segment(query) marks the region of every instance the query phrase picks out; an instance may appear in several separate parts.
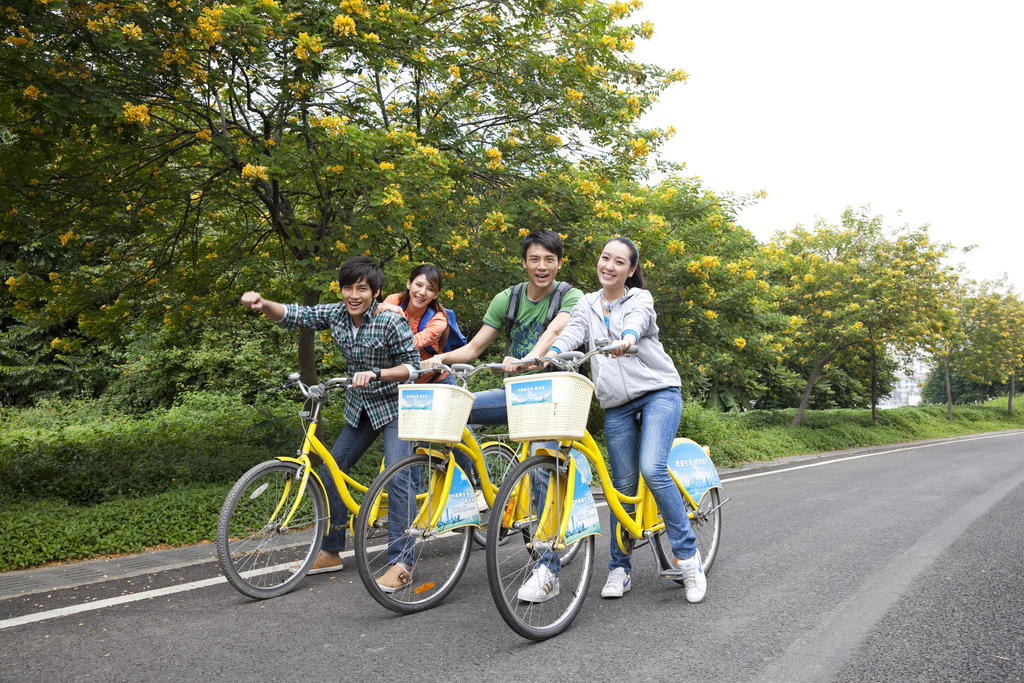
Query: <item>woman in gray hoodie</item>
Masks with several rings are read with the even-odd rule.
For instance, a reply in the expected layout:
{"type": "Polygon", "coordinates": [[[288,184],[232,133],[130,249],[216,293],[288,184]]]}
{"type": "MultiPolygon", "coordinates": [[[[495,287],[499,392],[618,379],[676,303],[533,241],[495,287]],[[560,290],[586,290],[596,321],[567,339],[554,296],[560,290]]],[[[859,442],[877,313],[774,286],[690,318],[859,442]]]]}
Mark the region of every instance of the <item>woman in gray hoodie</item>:
{"type": "MultiPolygon", "coordinates": [[[[681,419],[680,376],[659,340],[652,295],[645,288],[636,245],[626,237],[614,237],[605,244],[597,264],[597,277],[603,289],[586,295],[576,304],[562,333],[551,346],[548,356],[588,343],[592,351],[598,339],[618,340],[616,354],[592,356],[592,372],[598,400],[605,412],[605,435],[614,487],[627,495],[636,495],[641,472],[661,512],[678,570],[684,580],[688,602],[701,602],[706,590],[706,579],[680,491],[668,472],[667,459],[681,419]],[[637,353],[627,356],[622,353],[635,344],[637,353]]],[[[631,558],[617,547],[618,521],[612,516],[610,573],[601,595],[607,598],[620,597],[630,589],[631,558]]],[[[529,594],[532,581],[539,591],[557,589],[557,577],[546,567],[539,567],[522,588],[529,594]]]]}

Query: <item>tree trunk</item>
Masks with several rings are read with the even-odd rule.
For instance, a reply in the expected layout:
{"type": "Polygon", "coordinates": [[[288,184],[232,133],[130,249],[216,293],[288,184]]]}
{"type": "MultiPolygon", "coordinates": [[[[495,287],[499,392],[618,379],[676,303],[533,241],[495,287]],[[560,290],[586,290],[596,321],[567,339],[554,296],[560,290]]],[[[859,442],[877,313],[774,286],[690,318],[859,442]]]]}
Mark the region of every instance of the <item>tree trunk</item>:
{"type": "Polygon", "coordinates": [[[1015,389],[1015,373],[1010,375],[1009,382],[1009,390],[1008,409],[1008,413],[1012,415],[1013,413],[1013,404],[1015,389]]]}
{"type": "Polygon", "coordinates": [[[809,378],[806,386],[797,412],[791,426],[799,426],[808,404],[810,396],[813,390],[817,377],[829,358],[822,360],[818,358],[817,351],[815,355],[817,362],[809,378]]]}
{"type": "Polygon", "coordinates": [[[947,420],[952,423],[952,401],[951,388],[950,375],[948,363],[948,356],[943,356],[944,365],[944,369],[947,404],[947,420]]]}
{"type": "Polygon", "coordinates": [[[877,349],[873,346],[872,351],[871,382],[871,413],[873,425],[877,423],[877,398],[878,394],[877,389],[877,349]]]}
{"type": "MultiPolygon", "coordinates": [[[[299,329],[298,358],[301,381],[307,385],[313,385],[318,383],[318,377],[314,346],[315,338],[315,331],[310,329],[299,329]]],[[[306,306],[316,306],[320,301],[320,291],[305,291],[302,302],[306,306]]]]}

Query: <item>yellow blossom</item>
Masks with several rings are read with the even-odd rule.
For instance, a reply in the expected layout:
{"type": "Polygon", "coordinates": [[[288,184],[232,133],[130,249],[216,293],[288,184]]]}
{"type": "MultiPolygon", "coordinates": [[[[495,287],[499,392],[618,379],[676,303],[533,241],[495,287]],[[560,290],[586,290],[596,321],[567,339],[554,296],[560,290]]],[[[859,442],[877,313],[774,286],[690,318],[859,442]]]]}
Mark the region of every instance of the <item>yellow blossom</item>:
{"type": "Polygon", "coordinates": [[[249,179],[254,178],[266,181],[269,179],[267,173],[267,166],[259,166],[251,164],[246,164],[241,173],[243,179],[249,179]]]}
{"type": "Polygon", "coordinates": [[[354,20],[350,17],[346,15],[340,15],[334,19],[333,25],[335,32],[342,36],[355,35],[356,31],[356,26],[354,20]]]}
{"type": "Polygon", "coordinates": [[[734,345],[740,349],[744,348],[746,344],[746,340],[743,338],[737,338],[733,340],[734,345]]]}
{"type": "Polygon", "coordinates": [[[32,85],[28,85],[23,91],[23,95],[26,99],[37,100],[42,93],[39,89],[32,85]]]}
{"type": "Polygon", "coordinates": [[[130,123],[137,122],[144,126],[150,122],[150,114],[147,106],[143,104],[133,105],[129,102],[125,102],[123,106],[124,116],[125,120],[130,123]]]}
{"type": "Polygon", "coordinates": [[[704,313],[707,318],[712,319],[716,319],[718,316],[717,312],[710,310],[706,310],[704,313]]]}
{"type": "Polygon", "coordinates": [[[334,292],[340,293],[340,286],[338,281],[332,281],[329,286],[329,291],[334,292]]]}

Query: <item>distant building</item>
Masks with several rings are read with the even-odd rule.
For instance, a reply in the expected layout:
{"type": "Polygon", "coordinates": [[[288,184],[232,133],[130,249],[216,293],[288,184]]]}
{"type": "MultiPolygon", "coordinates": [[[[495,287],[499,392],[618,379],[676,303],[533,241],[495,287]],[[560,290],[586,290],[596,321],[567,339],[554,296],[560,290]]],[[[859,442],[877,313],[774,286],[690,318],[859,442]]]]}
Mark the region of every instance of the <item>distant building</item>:
{"type": "Polygon", "coordinates": [[[921,400],[921,391],[928,374],[927,369],[922,366],[915,366],[913,375],[897,374],[897,382],[893,386],[891,396],[879,400],[878,407],[884,409],[918,405],[921,400]]]}

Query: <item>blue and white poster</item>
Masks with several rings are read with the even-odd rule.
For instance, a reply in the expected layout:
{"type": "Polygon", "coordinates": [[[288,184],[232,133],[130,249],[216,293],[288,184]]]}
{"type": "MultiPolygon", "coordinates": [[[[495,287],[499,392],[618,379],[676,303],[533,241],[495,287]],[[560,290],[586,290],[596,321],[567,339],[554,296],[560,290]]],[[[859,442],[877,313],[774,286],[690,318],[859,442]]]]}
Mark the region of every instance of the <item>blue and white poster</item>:
{"type": "Polygon", "coordinates": [[[548,403],[553,403],[552,384],[550,379],[525,382],[521,382],[508,385],[510,390],[511,398],[510,404],[514,406],[531,404],[548,403]]]}
{"type": "Polygon", "coordinates": [[[469,526],[480,526],[480,519],[474,491],[471,484],[463,471],[452,459],[450,465],[450,471],[451,479],[446,504],[434,530],[439,534],[458,528],[469,526]]]}
{"type": "Polygon", "coordinates": [[[699,444],[688,439],[678,439],[671,449],[668,459],[668,468],[677,481],[683,486],[693,499],[699,503],[706,491],[711,488],[721,488],[721,481],[709,456],[699,444]]]}
{"type": "Polygon", "coordinates": [[[569,545],[580,539],[590,535],[600,535],[600,524],[595,502],[589,485],[583,481],[583,470],[574,467],[575,471],[573,489],[573,495],[568,522],[565,535],[565,544],[569,545]]]}
{"type": "Polygon", "coordinates": [[[400,410],[431,410],[433,406],[434,389],[405,389],[400,392],[401,397],[400,410]]]}
{"type": "Polygon", "coordinates": [[[580,472],[582,480],[585,484],[590,485],[593,480],[593,474],[589,463],[585,455],[574,447],[571,451],[571,456],[574,460],[577,471],[580,472]]]}

